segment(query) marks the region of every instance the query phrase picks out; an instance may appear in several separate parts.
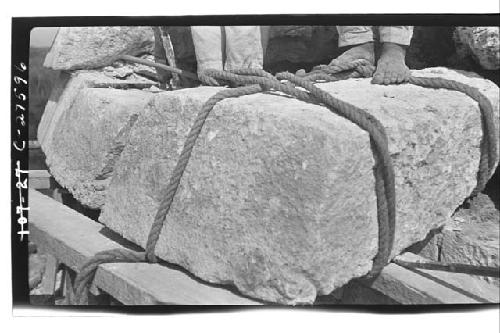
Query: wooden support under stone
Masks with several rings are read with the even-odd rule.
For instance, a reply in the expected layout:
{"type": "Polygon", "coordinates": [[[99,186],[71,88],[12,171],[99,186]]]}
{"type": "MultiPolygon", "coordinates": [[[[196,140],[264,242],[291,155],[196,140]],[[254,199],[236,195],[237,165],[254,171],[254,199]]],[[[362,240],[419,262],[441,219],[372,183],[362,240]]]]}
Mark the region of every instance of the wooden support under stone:
{"type": "MultiPolygon", "coordinates": [[[[473,276],[466,274],[434,270],[418,269],[408,269],[392,263],[385,267],[382,273],[374,281],[363,281],[362,284],[371,288],[389,297],[398,303],[407,304],[462,304],[495,303],[499,303],[499,289],[493,285],[489,284],[485,281],[477,281],[473,276]]],[[[417,255],[410,253],[405,253],[398,257],[406,261],[418,262],[425,259],[417,255]]]]}
{"type": "Polygon", "coordinates": [[[50,174],[47,170],[30,170],[29,173],[29,184],[30,188],[37,189],[49,189],[54,186],[50,183],[54,182],[54,181],[50,174]]]}

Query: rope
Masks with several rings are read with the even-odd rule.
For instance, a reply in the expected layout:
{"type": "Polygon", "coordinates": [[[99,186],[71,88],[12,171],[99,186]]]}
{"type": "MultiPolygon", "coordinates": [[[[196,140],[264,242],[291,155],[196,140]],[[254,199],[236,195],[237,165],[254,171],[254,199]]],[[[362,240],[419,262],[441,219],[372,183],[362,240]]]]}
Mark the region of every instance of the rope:
{"type": "Polygon", "coordinates": [[[155,62],[128,55],[121,55],[118,59],[130,62],[137,63],[156,68],[171,72],[188,78],[199,81],[198,76],[195,74],[191,72],[179,69],[178,68],[155,62]]]}
{"type": "Polygon", "coordinates": [[[146,245],[146,256],[149,262],[157,262],[154,252],[155,247],[164,224],[166,215],[169,211],[175,195],[197,139],[203,127],[205,121],[215,105],[220,101],[227,98],[233,98],[245,95],[253,94],[262,91],[261,87],[256,85],[224,90],[214,95],[206,102],[197,116],[193,125],[187,137],[177,163],[173,171],[168,185],[166,189],[162,194],[163,199],[160,203],[153,223],[151,227],[146,245]]]}
{"type": "MultiPolygon", "coordinates": [[[[373,66],[363,60],[349,64],[315,67],[311,73],[300,72],[295,75],[288,73],[278,73],[275,77],[261,69],[244,69],[229,71],[208,70],[200,75],[197,79],[210,85],[220,85],[226,83],[243,86],[218,92],[205,103],[197,116],[184,144],[184,146],[173,171],[168,185],[162,194],[162,198],[148,236],[145,252],[136,252],[123,249],[117,249],[100,252],[82,266],[75,281],[76,304],[85,304],[89,286],[99,265],[103,263],[116,262],[157,262],[154,250],[184,172],[198,137],[208,116],[216,104],[227,98],[235,98],[268,90],[280,91],[306,102],[325,106],[332,112],[351,121],[369,133],[371,145],[375,161],[374,172],[377,203],[378,233],[379,233],[378,252],[374,260],[372,269],[368,276],[377,276],[390,259],[395,233],[395,191],[394,172],[388,148],[388,139],[383,125],[374,117],[362,109],[338,99],[313,84],[317,80],[333,81],[350,77],[370,76],[373,71],[373,66]],[[283,84],[280,80],[287,80],[283,84]]],[[[461,91],[478,101],[482,114],[484,135],[481,146],[481,161],[478,176],[478,188],[482,188],[493,169],[497,156],[497,144],[493,122],[493,110],[488,100],[476,89],[454,81],[432,78],[411,78],[410,82],[417,85],[434,88],[442,88],[461,91]]],[[[175,69],[175,73],[191,77],[195,74],[175,69]]],[[[126,56],[125,60],[136,61],[126,56]]],[[[161,69],[170,69],[163,64],[161,69]]]]}
{"type": "Polygon", "coordinates": [[[78,305],[83,305],[87,303],[88,292],[91,281],[93,280],[97,269],[100,264],[109,263],[117,263],[119,262],[126,263],[145,262],[145,254],[141,252],[136,252],[121,248],[113,249],[99,252],[81,266],[74,282],[75,287],[74,290],[74,303],[78,305]]]}
{"type": "Polygon", "coordinates": [[[340,62],[330,65],[319,65],[314,67],[311,72],[307,73],[301,69],[295,74],[298,76],[309,81],[322,81],[331,82],[350,78],[369,77],[373,75],[375,68],[368,60],[362,59],[358,59],[351,62],[340,62]]]}

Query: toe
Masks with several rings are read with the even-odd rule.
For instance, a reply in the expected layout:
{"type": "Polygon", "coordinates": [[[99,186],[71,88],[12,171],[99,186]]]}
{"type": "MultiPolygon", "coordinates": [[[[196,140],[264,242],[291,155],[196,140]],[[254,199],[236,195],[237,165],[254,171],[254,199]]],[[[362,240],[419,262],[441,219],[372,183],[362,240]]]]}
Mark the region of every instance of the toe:
{"type": "Polygon", "coordinates": [[[376,71],[371,82],[371,83],[376,84],[382,84],[384,75],[382,74],[378,71],[376,71]]]}
{"type": "Polygon", "coordinates": [[[384,76],[383,83],[385,85],[389,85],[393,83],[394,83],[394,72],[386,72],[384,76]]]}
{"type": "Polygon", "coordinates": [[[411,73],[408,67],[406,67],[406,69],[404,73],[403,82],[408,82],[411,76],[411,73]]]}
{"type": "Polygon", "coordinates": [[[405,77],[404,73],[401,73],[401,72],[397,74],[396,78],[394,83],[395,83],[399,84],[404,82],[405,77]]]}
{"type": "Polygon", "coordinates": [[[395,71],[394,78],[393,84],[399,84],[403,82],[404,82],[404,78],[405,76],[404,72],[400,71],[396,72],[395,71]]]}

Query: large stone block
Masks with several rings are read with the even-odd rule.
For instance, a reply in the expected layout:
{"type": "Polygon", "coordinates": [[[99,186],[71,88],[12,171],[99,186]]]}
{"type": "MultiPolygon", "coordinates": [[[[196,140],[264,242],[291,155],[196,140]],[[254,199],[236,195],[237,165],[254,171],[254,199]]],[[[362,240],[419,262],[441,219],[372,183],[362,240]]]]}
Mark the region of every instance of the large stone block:
{"type": "Polygon", "coordinates": [[[115,79],[99,72],[81,71],[70,74],[63,73],[47,104],[38,129],[38,139],[46,156],[46,163],[55,179],[83,204],[91,208],[100,208],[116,156],[116,151],[120,150],[131,127],[150,99],[152,93],[136,89],[115,89],[110,87],[151,86],[154,82],[131,74],[126,80],[115,79]]]}
{"type": "Polygon", "coordinates": [[[60,27],[50,50],[45,59],[44,66],[53,69],[60,70],[92,69],[106,66],[112,64],[120,56],[125,54],[132,55],[137,55],[151,51],[154,43],[153,31],[151,27],[115,26],[103,27],[60,27]]]}
{"type": "MultiPolygon", "coordinates": [[[[374,163],[367,133],[321,106],[308,104],[276,93],[266,93],[225,100],[217,105],[208,119],[194,150],[156,247],[156,254],[166,261],[181,265],[202,279],[215,283],[234,284],[244,294],[265,300],[287,304],[312,303],[318,294],[325,294],[370,271],[377,248],[377,213],[373,171],[374,163]]],[[[338,98],[364,109],[379,119],[387,131],[391,156],[395,168],[397,217],[396,237],[392,256],[425,237],[428,231],[444,224],[475,186],[480,152],[479,145],[482,134],[478,104],[459,92],[429,89],[411,85],[383,86],[370,84],[370,79],[353,79],[319,85],[338,98]]],[[[143,247],[161,198],[193,120],[205,101],[222,88],[203,87],[157,94],[133,126],[124,149],[116,163],[100,219],[104,224],[143,247]]],[[[493,102],[497,129],[499,88],[489,81],[464,75],[442,68],[419,71],[413,75],[444,77],[469,84],[479,89],[493,102]]]]}

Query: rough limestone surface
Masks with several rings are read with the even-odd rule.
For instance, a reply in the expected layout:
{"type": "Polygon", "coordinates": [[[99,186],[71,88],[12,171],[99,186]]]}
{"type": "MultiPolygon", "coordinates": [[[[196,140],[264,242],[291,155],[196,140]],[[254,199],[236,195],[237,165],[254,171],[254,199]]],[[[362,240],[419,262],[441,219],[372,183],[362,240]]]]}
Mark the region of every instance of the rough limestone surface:
{"type": "MultiPolygon", "coordinates": [[[[462,207],[456,211],[447,224],[430,238],[422,249],[418,251],[418,254],[431,260],[446,263],[456,263],[485,266],[498,267],[500,263],[500,213],[494,202],[485,194],[481,193],[467,202],[467,207],[462,207]]],[[[485,281],[491,284],[499,286],[499,278],[476,276],[470,275],[478,280],[478,287],[485,281]]]]}
{"type": "Polygon", "coordinates": [[[44,66],[56,70],[65,70],[88,69],[103,67],[111,64],[120,56],[125,54],[130,55],[137,55],[151,51],[154,43],[153,31],[151,27],[106,26],[102,27],[60,27],[50,50],[45,59],[44,66]]]}
{"type": "MultiPolygon", "coordinates": [[[[473,225],[475,224],[460,223],[460,226],[456,225],[454,228],[450,227],[443,230],[440,247],[441,261],[445,263],[461,263],[465,264],[495,267],[499,267],[499,226],[498,222],[489,221],[488,223],[473,225]]],[[[499,287],[499,278],[483,277],[477,276],[477,279],[484,280],[499,287]]]]}
{"type": "MultiPolygon", "coordinates": [[[[276,93],[266,93],[225,100],[217,105],[208,119],[194,150],[156,247],[156,254],[162,259],[182,266],[204,280],[215,283],[234,284],[243,294],[269,301],[287,304],[312,303],[317,295],[324,295],[369,272],[377,249],[377,209],[374,189],[373,160],[367,133],[321,106],[308,104],[276,93]]],[[[389,138],[389,148],[395,169],[397,218],[396,237],[392,255],[396,255],[410,245],[424,238],[429,231],[444,224],[475,187],[479,158],[479,143],[482,135],[478,105],[465,95],[454,91],[429,89],[411,85],[383,86],[370,84],[370,79],[352,79],[319,85],[338,98],[367,110],[383,123],[389,138]]],[[[100,219],[108,227],[144,247],[156,210],[193,120],[204,102],[222,88],[204,87],[155,94],[153,99],[134,125],[120,159],[116,162],[100,219]]],[[[412,72],[418,76],[445,77],[475,86],[491,100],[498,120],[499,89],[488,80],[466,76],[440,67],[412,72]]]]}
{"type": "Polygon", "coordinates": [[[108,77],[105,73],[89,71],[81,71],[70,74],[63,74],[55,87],[47,104],[38,129],[38,139],[46,156],[46,163],[55,179],[66,188],[83,204],[91,208],[101,208],[106,187],[109,182],[109,176],[105,176],[100,179],[96,179],[105,169],[106,165],[114,163],[113,149],[118,147],[126,138],[128,131],[127,127],[131,126],[139,113],[144,109],[151,96],[151,93],[136,89],[118,89],[110,87],[118,87],[151,86],[154,82],[140,77],[130,76],[125,80],[119,80],[108,77]]]}
{"type": "Polygon", "coordinates": [[[457,48],[457,53],[463,57],[469,55],[471,55],[484,69],[491,70],[498,70],[500,67],[500,46],[499,27],[457,27],[455,31],[454,38],[457,48]]]}
{"type": "MultiPolygon", "coordinates": [[[[471,200],[469,209],[462,208],[455,213],[450,224],[445,227],[439,240],[440,252],[440,261],[447,263],[461,263],[473,265],[481,265],[497,267],[500,266],[500,214],[493,201],[486,194],[480,194],[471,200]]],[[[478,279],[485,280],[497,286],[500,286],[498,278],[484,277],[478,277],[478,279]]]]}

